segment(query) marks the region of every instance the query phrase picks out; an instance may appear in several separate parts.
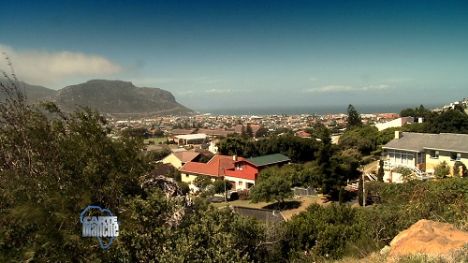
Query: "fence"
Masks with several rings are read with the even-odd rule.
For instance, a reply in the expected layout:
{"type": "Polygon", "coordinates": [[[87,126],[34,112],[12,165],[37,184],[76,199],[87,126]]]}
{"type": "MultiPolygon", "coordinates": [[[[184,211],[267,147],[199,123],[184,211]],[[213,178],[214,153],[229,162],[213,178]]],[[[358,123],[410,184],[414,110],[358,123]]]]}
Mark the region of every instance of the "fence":
{"type": "Polygon", "coordinates": [[[316,193],[315,189],[314,189],[311,187],[305,188],[299,187],[295,187],[291,190],[293,190],[295,196],[306,196],[315,195],[316,193]]]}

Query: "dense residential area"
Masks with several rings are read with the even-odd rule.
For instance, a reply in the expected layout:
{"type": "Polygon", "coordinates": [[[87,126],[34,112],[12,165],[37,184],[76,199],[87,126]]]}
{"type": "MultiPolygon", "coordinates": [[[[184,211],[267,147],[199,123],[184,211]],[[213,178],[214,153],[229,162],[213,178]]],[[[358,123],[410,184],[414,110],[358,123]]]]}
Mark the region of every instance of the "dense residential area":
{"type": "Polygon", "coordinates": [[[177,0],[104,1],[2,0],[0,20],[0,262],[171,263],[468,263],[468,0],[384,1],[298,0],[253,0],[243,1],[177,0]]]}

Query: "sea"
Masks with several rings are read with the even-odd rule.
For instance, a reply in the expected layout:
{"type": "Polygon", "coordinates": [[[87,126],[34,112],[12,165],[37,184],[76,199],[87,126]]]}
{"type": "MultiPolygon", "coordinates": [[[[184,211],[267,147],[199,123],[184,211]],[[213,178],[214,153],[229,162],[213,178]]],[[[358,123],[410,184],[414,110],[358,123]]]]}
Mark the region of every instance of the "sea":
{"type": "MultiPolygon", "coordinates": [[[[287,115],[311,114],[320,115],[346,113],[347,111],[347,105],[345,106],[302,106],[280,107],[253,107],[223,108],[201,109],[195,109],[198,113],[203,114],[207,113],[215,115],[287,115]]],[[[402,109],[418,107],[420,105],[354,105],[355,109],[360,113],[400,113],[402,109]]],[[[426,108],[436,108],[438,105],[425,105],[426,108]]]]}

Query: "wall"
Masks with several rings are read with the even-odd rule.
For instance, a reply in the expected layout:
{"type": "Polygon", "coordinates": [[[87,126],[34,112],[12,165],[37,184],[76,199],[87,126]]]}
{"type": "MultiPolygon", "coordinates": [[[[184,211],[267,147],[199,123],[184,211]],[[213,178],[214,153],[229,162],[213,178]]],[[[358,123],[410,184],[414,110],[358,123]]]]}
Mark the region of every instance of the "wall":
{"type": "Polygon", "coordinates": [[[414,168],[416,167],[416,157],[417,153],[413,152],[389,149],[385,149],[384,156],[384,161],[386,161],[392,164],[393,165],[400,165],[409,167],[414,168]]]}
{"type": "Polygon", "coordinates": [[[241,190],[248,189],[248,188],[247,184],[249,183],[255,185],[255,181],[253,180],[243,179],[234,177],[226,176],[225,175],[225,180],[233,182],[235,182],[235,188],[231,190],[241,190]]]}
{"type": "Polygon", "coordinates": [[[165,164],[169,164],[176,168],[176,169],[180,169],[182,167],[182,163],[174,154],[170,154],[161,161],[165,164]]]}
{"type": "MultiPolygon", "coordinates": [[[[433,158],[431,157],[431,153],[430,149],[425,151],[426,155],[426,172],[433,173],[436,166],[443,162],[444,160],[452,169],[455,162],[455,160],[451,160],[451,152],[443,151],[439,151],[439,157],[437,158],[433,158]]],[[[462,152],[460,161],[465,164],[468,168],[468,155],[467,153],[463,153],[462,152]]]]}

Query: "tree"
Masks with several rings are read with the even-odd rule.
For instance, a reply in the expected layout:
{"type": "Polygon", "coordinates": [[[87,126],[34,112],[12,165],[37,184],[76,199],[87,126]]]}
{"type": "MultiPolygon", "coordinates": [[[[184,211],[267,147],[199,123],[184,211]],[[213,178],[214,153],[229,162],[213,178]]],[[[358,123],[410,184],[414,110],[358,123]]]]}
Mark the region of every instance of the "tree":
{"type": "Polygon", "coordinates": [[[339,140],[339,144],[343,149],[354,148],[358,149],[362,153],[366,155],[370,154],[373,151],[377,148],[377,144],[379,133],[376,127],[368,125],[356,127],[354,129],[348,130],[341,136],[339,140]]]}
{"type": "Polygon", "coordinates": [[[261,175],[260,179],[256,185],[252,187],[250,194],[252,201],[255,202],[263,201],[268,202],[275,200],[277,203],[277,207],[280,208],[284,202],[285,199],[292,196],[291,182],[287,178],[275,173],[268,176],[261,175]]]}
{"type": "Polygon", "coordinates": [[[379,168],[377,174],[378,181],[383,182],[384,174],[384,162],[383,160],[379,160],[379,168]]]}
{"type": "Polygon", "coordinates": [[[205,175],[199,175],[194,179],[193,184],[197,187],[203,192],[206,191],[209,186],[213,184],[213,183],[210,177],[205,175]]]}
{"type": "Polygon", "coordinates": [[[464,112],[457,110],[446,110],[430,120],[429,123],[427,132],[436,133],[459,133],[468,134],[468,115],[464,112]]]}
{"type": "Polygon", "coordinates": [[[362,126],[362,121],[360,115],[356,110],[353,105],[350,104],[348,107],[347,112],[348,117],[347,124],[347,129],[351,129],[355,127],[359,127],[362,126]]]}
{"type": "Polygon", "coordinates": [[[248,123],[245,130],[245,135],[249,138],[253,138],[254,134],[253,133],[252,127],[251,127],[250,123],[248,123]]]}
{"type": "Polygon", "coordinates": [[[213,191],[218,194],[223,193],[232,189],[232,184],[224,180],[215,180],[213,183],[213,191]]]}
{"type": "Polygon", "coordinates": [[[257,131],[255,134],[255,138],[262,138],[267,136],[269,131],[268,130],[268,129],[263,126],[261,126],[257,131]]]}
{"type": "Polygon", "coordinates": [[[434,168],[434,175],[438,178],[443,178],[449,175],[450,173],[450,168],[447,163],[447,162],[444,161],[440,163],[434,168]]]}

